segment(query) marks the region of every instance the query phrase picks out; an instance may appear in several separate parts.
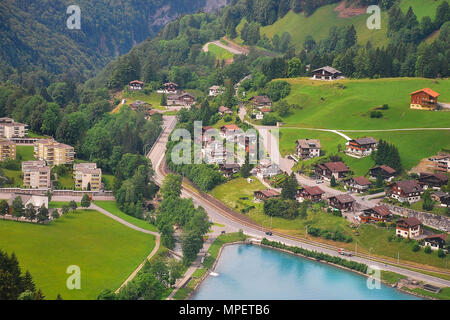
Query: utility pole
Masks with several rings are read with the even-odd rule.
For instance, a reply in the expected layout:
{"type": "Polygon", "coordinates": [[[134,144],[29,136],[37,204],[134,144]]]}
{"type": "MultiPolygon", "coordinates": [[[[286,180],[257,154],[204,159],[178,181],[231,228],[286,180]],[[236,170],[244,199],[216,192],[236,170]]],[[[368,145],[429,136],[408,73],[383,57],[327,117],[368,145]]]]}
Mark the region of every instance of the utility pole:
{"type": "Polygon", "coordinates": [[[399,253],[398,251],[397,260],[397,264],[399,264],[399,253]]]}
{"type": "Polygon", "coordinates": [[[357,242],[355,242],[355,253],[357,253],[357,242]]]}

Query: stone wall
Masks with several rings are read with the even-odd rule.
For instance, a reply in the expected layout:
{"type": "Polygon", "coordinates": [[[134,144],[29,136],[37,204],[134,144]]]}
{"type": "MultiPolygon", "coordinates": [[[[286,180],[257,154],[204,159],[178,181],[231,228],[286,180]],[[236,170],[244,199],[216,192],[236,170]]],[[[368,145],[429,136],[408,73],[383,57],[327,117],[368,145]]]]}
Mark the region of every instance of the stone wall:
{"type": "Polygon", "coordinates": [[[450,232],[450,218],[443,216],[414,210],[407,208],[385,204],[389,209],[396,214],[406,217],[414,217],[418,219],[425,225],[446,232],[450,232]]]}

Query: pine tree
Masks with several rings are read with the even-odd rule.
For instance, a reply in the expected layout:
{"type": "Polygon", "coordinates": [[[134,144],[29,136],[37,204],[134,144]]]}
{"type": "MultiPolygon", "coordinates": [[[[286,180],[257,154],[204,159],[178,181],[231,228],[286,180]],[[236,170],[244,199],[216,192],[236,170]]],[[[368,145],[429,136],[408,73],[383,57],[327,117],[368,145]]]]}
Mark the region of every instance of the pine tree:
{"type": "Polygon", "coordinates": [[[161,98],[161,102],[160,105],[163,106],[167,106],[167,98],[165,94],[162,94],[161,98]]]}
{"type": "Polygon", "coordinates": [[[23,288],[24,290],[28,290],[32,292],[35,292],[35,285],[32,279],[32,277],[28,270],[27,270],[23,278],[23,288]]]}
{"type": "Polygon", "coordinates": [[[335,187],[337,185],[336,180],[334,175],[332,175],[330,182],[330,186],[333,187],[335,187]]]}

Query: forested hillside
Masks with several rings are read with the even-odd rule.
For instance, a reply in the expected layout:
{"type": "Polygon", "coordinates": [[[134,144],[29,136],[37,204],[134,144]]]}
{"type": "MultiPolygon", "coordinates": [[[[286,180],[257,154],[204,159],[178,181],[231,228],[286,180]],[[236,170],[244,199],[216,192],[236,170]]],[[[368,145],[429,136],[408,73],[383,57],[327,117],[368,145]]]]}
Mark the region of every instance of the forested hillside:
{"type": "Polygon", "coordinates": [[[82,81],[93,75],[114,57],[127,53],[131,47],[147,38],[153,36],[169,21],[183,14],[196,12],[205,6],[206,0],[137,0],[133,1],[89,0],[80,0],[76,2],[81,11],[81,30],[71,30],[67,28],[66,21],[69,16],[66,12],[68,6],[75,3],[68,0],[2,0],[0,6],[0,81],[11,80],[21,82],[25,80],[34,82],[47,81],[53,74],[67,76],[76,81],[82,81]]]}

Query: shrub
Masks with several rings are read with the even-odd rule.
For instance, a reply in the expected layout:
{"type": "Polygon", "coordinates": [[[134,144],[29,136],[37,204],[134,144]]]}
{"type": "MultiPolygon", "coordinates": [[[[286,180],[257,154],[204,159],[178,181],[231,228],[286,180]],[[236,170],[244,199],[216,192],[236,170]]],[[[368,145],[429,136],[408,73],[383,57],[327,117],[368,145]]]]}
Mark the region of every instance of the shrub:
{"type": "Polygon", "coordinates": [[[418,243],[415,243],[412,249],[413,252],[418,252],[420,249],[420,247],[418,243]]]}
{"type": "Polygon", "coordinates": [[[445,252],[441,249],[438,249],[437,254],[439,258],[444,258],[446,256],[445,252]]]}
{"type": "Polygon", "coordinates": [[[370,116],[370,118],[381,118],[383,117],[383,113],[379,111],[371,111],[370,116]]]}
{"type": "Polygon", "coordinates": [[[426,246],[424,250],[425,253],[430,254],[432,251],[430,246],[426,246]]]}

